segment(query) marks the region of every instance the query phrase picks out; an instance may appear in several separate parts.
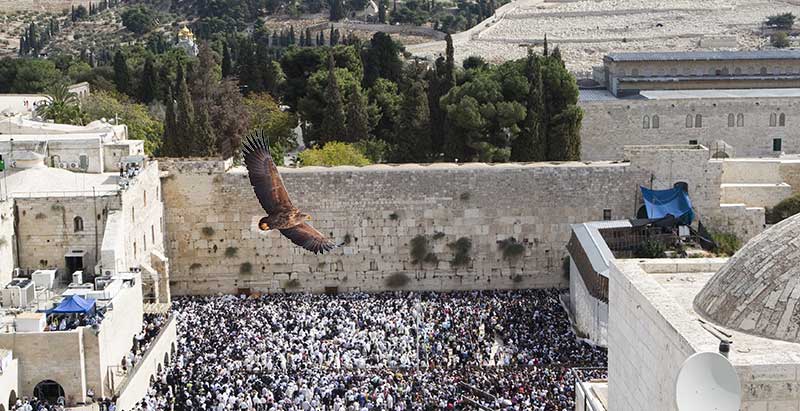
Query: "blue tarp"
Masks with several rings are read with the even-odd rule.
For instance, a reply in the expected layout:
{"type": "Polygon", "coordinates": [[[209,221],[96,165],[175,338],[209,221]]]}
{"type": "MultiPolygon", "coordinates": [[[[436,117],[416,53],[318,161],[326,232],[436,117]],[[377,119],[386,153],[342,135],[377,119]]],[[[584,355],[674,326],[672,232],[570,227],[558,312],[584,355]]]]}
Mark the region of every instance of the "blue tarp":
{"type": "Polygon", "coordinates": [[[95,300],[91,299],[88,300],[76,295],[74,296],[69,296],[62,301],[58,306],[48,312],[48,314],[58,314],[81,313],[89,313],[95,310],[95,300]]]}
{"type": "Polygon", "coordinates": [[[640,187],[649,219],[660,219],[669,216],[676,218],[679,224],[688,225],[691,223],[694,217],[691,201],[687,193],[682,188],[675,188],[664,190],[652,190],[644,187],[640,187]]]}

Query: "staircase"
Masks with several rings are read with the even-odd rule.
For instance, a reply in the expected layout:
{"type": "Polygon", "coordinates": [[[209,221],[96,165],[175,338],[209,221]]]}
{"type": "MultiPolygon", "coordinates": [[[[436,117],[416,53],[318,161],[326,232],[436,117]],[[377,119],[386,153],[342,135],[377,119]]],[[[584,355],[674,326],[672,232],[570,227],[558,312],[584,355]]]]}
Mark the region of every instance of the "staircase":
{"type": "Polygon", "coordinates": [[[743,206],[747,208],[760,207],[772,207],[792,194],[792,187],[784,181],[780,173],[780,159],[725,159],[723,163],[721,190],[721,206],[743,206]]]}

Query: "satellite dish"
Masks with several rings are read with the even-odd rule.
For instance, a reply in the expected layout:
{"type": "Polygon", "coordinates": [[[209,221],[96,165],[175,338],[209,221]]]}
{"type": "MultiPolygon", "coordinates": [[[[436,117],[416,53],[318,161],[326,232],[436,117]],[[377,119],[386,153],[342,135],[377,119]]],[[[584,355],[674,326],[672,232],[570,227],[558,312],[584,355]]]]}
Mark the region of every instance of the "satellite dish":
{"type": "Polygon", "coordinates": [[[679,372],[676,384],[676,403],[679,411],[739,411],[741,402],[741,388],[738,375],[728,359],[719,353],[711,352],[700,352],[692,355],[683,363],[679,372]]]}

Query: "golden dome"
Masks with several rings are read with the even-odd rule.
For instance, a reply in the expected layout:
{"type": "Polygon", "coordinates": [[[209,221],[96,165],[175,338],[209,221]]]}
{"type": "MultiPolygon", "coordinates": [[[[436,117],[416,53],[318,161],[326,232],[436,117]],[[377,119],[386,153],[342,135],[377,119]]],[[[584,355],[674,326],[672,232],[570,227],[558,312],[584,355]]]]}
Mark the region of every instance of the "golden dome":
{"type": "Polygon", "coordinates": [[[194,35],[188,27],[184,26],[179,32],[178,34],[179,38],[193,39],[194,35]]]}

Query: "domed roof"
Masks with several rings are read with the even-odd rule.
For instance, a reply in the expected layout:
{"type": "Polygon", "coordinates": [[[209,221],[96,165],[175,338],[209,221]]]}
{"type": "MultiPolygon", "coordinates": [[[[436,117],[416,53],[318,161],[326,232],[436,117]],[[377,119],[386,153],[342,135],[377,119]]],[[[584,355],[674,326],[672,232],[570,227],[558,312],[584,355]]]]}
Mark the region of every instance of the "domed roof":
{"type": "Polygon", "coordinates": [[[695,310],[701,315],[721,326],[772,339],[800,342],[800,265],[800,213],[779,223],[752,239],[727,262],[709,281],[695,298],[694,303],[695,310]]]}
{"type": "Polygon", "coordinates": [[[184,26],[178,33],[179,38],[185,38],[190,39],[194,37],[194,36],[191,30],[186,26],[184,26]]]}

